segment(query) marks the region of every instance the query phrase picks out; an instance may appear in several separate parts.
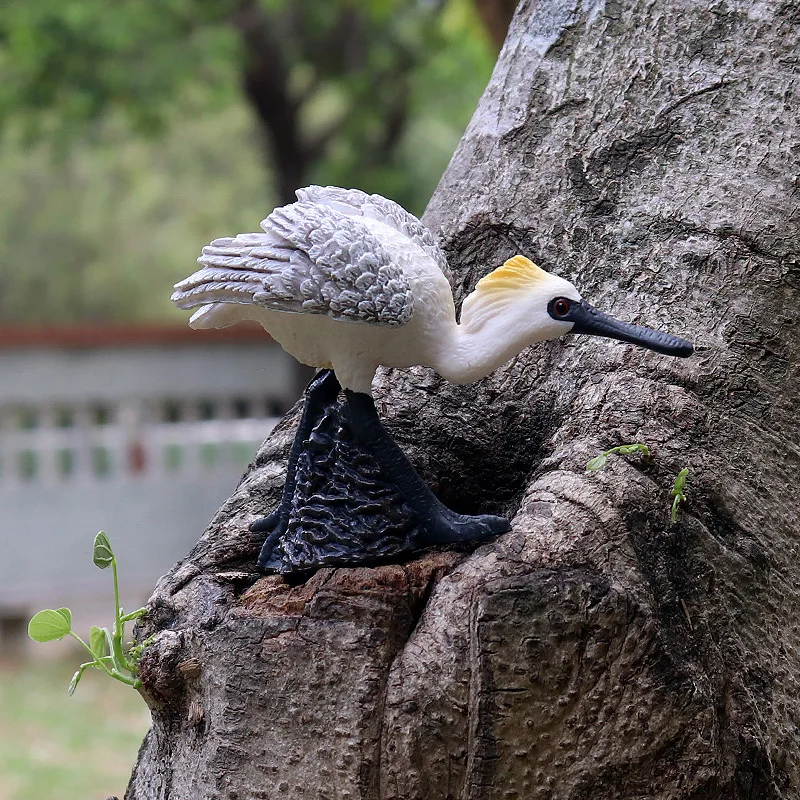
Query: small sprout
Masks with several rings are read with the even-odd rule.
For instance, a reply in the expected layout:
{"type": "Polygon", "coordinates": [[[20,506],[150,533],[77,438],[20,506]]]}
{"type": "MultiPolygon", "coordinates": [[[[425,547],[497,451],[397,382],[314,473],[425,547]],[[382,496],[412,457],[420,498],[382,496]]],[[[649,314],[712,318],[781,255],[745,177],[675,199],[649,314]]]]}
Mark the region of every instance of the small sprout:
{"type": "MultiPolygon", "coordinates": [[[[614,454],[625,455],[631,455],[637,453],[641,453],[643,459],[648,460],[652,458],[650,450],[647,445],[640,443],[629,444],[617,446],[605,451],[589,460],[586,465],[586,470],[590,472],[597,471],[603,468],[608,461],[608,457],[614,454]]],[[[678,508],[680,504],[687,500],[684,490],[689,471],[685,466],[677,475],[670,494],[673,498],[671,509],[671,524],[677,523],[678,508]]]]}
{"type": "Polygon", "coordinates": [[[138,665],[139,660],[145,648],[149,646],[155,638],[155,634],[152,634],[143,641],[132,646],[128,653],[129,659],[134,665],[138,665]]]}
{"type": "Polygon", "coordinates": [[[689,469],[685,467],[680,471],[676,477],[674,484],[670,493],[673,498],[671,510],[671,520],[672,524],[677,523],[678,506],[687,500],[684,490],[687,478],[689,473],[689,469]]]}
{"type": "Polygon", "coordinates": [[[95,537],[93,549],[93,561],[95,565],[101,569],[105,569],[114,562],[114,556],[108,536],[101,530],[95,537]]]}
{"type": "Polygon", "coordinates": [[[74,674],[71,680],[67,691],[69,696],[72,696],[83,674],[85,667],[82,665],[74,674]]]}
{"type": "Polygon", "coordinates": [[[72,616],[69,608],[47,609],[39,612],[30,620],[28,631],[30,638],[38,642],[57,641],[69,635],[88,651],[93,659],[82,664],[74,674],[68,688],[68,694],[73,694],[85,670],[90,667],[100,670],[117,680],[138,689],[142,685],[137,675],[137,662],[144,648],[152,641],[153,636],[125,651],[125,623],[141,618],[146,612],[145,607],[128,614],[124,614],[119,602],[119,590],[116,559],[108,536],[102,531],[95,537],[93,551],[93,563],[101,569],[112,568],[115,604],[115,620],[112,630],[95,626],[91,627],[88,644],[72,630],[72,616]]]}
{"type": "Polygon", "coordinates": [[[607,462],[609,456],[616,454],[623,455],[629,455],[640,453],[646,459],[650,457],[651,453],[647,445],[640,443],[634,443],[632,444],[622,445],[614,447],[594,457],[587,462],[586,467],[586,471],[597,471],[603,468],[607,462]]]}
{"type": "Polygon", "coordinates": [[[608,459],[608,455],[604,453],[594,457],[586,464],[586,471],[596,471],[604,467],[608,459]]]}
{"type": "Polygon", "coordinates": [[[90,666],[95,666],[94,662],[86,662],[80,666],[78,670],[74,674],[68,688],[68,695],[72,696],[85,670],[90,666]]]}

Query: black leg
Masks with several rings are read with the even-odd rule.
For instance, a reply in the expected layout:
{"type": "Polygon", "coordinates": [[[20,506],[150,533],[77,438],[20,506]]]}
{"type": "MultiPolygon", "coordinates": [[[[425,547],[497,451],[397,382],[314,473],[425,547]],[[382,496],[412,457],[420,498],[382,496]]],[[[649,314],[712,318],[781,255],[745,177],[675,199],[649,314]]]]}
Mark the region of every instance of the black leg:
{"type": "Polygon", "coordinates": [[[314,425],[329,405],[337,401],[340,385],[332,370],[326,369],[317,373],[306,388],[304,408],[289,455],[287,465],[287,475],[280,504],[269,516],[254,521],[250,526],[251,531],[269,533],[261,550],[257,565],[262,571],[274,567],[270,562],[273,549],[287,529],[296,485],[298,459],[304,448],[304,443],[310,435],[314,425]]]}
{"type": "Polygon", "coordinates": [[[470,516],[458,514],[442,504],[419,475],[381,423],[372,399],[368,394],[345,391],[353,434],[360,444],[369,450],[388,477],[393,480],[409,505],[419,518],[421,528],[424,532],[424,539],[415,544],[419,547],[443,543],[482,540],[510,530],[510,525],[505,518],[489,515],[470,516]]]}

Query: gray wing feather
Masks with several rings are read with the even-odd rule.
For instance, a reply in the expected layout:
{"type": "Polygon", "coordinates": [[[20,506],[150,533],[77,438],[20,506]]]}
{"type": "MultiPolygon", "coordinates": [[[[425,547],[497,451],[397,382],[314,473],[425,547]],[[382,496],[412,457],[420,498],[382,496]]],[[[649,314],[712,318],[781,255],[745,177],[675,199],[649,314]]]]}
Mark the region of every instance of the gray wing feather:
{"type": "Polygon", "coordinates": [[[217,239],[204,249],[198,261],[204,267],[176,285],[172,301],[182,309],[210,303],[252,303],[284,312],[326,314],[338,319],[392,326],[407,324],[413,313],[413,298],[401,264],[358,218],[343,214],[335,208],[310,202],[299,202],[276,209],[262,224],[264,234],[244,234],[233,238],[217,239]]]}
{"type": "Polygon", "coordinates": [[[337,187],[310,186],[296,191],[298,199],[302,202],[312,202],[326,205],[348,215],[357,215],[378,220],[388,225],[406,236],[419,246],[425,253],[435,261],[451,285],[453,284],[452,275],[445,256],[432,232],[416,217],[411,214],[398,204],[380,195],[371,195],[356,189],[344,189],[337,187]]]}

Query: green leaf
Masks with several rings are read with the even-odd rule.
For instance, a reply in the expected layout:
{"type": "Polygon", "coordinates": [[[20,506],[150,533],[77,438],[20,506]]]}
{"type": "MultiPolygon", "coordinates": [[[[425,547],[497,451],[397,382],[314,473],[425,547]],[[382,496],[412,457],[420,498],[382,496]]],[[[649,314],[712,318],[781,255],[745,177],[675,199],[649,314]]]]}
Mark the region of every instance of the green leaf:
{"type": "Polygon", "coordinates": [[[650,451],[647,445],[640,443],[634,443],[630,444],[616,446],[607,450],[590,460],[586,466],[587,471],[595,471],[600,469],[605,466],[609,456],[617,454],[622,455],[631,455],[637,453],[641,453],[644,459],[650,458],[650,451]]]}
{"type": "Polygon", "coordinates": [[[87,666],[83,665],[75,672],[69,685],[68,690],[68,695],[72,696],[87,666]]]}
{"type": "Polygon", "coordinates": [[[624,445],[614,448],[620,455],[629,455],[641,452],[645,456],[649,455],[649,449],[646,445],[639,443],[633,443],[635,444],[624,445]]]}
{"type": "Polygon", "coordinates": [[[601,454],[589,460],[586,465],[586,471],[596,471],[604,467],[606,463],[608,458],[606,454],[601,454]]]}
{"type": "Polygon", "coordinates": [[[102,570],[108,567],[113,563],[114,556],[108,536],[102,530],[95,536],[93,551],[93,563],[102,570]]]}
{"type": "Polygon", "coordinates": [[[686,499],[682,496],[683,492],[689,472],[688,468],[681,469],[676,477],[673,487],[670,494],[675,497],[681,497],[681,501],[686,499]]]}
{"type": "Polygon", "coordinates": [[[90,667],[100,668],[100,665],[95,661],[91,662],[86,662],[80,665],[78,669],[74,674],[68,688],[68,694],[72,696],[85,670],[90,667]]]}
{"type": "Polygon", "coordinates": [[[61,608],[56,610],[46,609],[39,612],[29,621],[28,634],[31,639],[38,642],[56,641],[71,633],[71,611],[67,608],[61,608]]]}
{"type": "Polygon", "coordinates": [[[684,492],[685,485],[689,474],[689,469],[685,467],[679,471],[672,488],[670,494],[674,498],[671,509],[671,521],[673,524],[677,522],[679,504],[685,502],[687,498],[684,492]]]}
{"type": "Polygon", "coordinates": [[[89,641],[90,648],[95,657],[99,659],[103,658],[107,652],[106,645],[107,647],[106,629],[95,626],[91,627],[89,641]]]}

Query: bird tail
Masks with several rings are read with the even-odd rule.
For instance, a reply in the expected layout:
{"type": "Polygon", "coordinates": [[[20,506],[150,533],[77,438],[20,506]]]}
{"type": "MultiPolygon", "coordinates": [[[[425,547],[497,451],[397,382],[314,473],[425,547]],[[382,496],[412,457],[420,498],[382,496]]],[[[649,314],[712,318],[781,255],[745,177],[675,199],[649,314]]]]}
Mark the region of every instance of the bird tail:
{"type": "Polygon", "coordinates": [[[210,303],[239,303],[248,304],[253,303],[253,294],[263,290],[263,284],[257,275],[252,272],[233,268],[204,267],[175,285],[171,300],[178,308],[187,309],[210,303]]]}
{"type": "Polygon", "coordinates": [[[285,243],[272,233],[251,233],[215,240],[204,248],[198,262],[201,268],[175,285],[171,300],[180,309],[200,308],[189,321],[193,327],[223,327],[245,319],[260,319],[260,311],[253,304],[262,305],[255,297],[264,293],[275,267],[288,260],[285,243]]]}
{"type": "Polygon", "coordinates": [[[229,303],[213,303],[202,305],[190,318],[188,323],[191,328],[196,329],[225,328],[243,321],[260,321],[258,308],[253,306],[229,303]]]}

